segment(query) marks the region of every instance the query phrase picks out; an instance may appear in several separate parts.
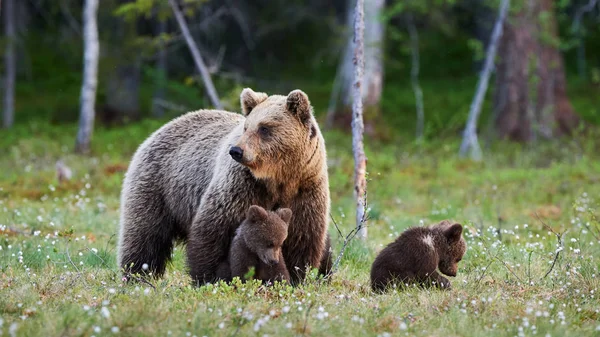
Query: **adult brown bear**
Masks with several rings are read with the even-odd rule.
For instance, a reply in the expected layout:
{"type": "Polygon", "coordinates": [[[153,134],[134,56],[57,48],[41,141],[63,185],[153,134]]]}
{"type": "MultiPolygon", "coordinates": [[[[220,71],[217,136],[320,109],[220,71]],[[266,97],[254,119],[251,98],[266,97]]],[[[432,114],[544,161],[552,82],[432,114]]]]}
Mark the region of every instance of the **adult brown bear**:
{"type": "MultiPolygon", "coordinates": [[[[282,251],[293,284],[304,278],[307,267],[331,266],[331,258],[327,231],[330,202],[325,144],[307,95],[298,89],[286,96],[257,93],[247,88],[241,92],[241,104],[243,115],[218,110],[201,110],[189,113],[173,120],[152,134],[135,153],[124,180],[121,199],[118,263],[125,273],[151,273],[156,276],[162,275],[171,256],[174,240],[187,241],[187,260],[191,277],[199,284],[216,281],[216,268],[226,259],[231,241],[251,205],[258,205],[270,210],[286,207],[294,212],[282,251]]],[[[327,268],[320,268],[321,273],[328,272],[327,268]]]]}

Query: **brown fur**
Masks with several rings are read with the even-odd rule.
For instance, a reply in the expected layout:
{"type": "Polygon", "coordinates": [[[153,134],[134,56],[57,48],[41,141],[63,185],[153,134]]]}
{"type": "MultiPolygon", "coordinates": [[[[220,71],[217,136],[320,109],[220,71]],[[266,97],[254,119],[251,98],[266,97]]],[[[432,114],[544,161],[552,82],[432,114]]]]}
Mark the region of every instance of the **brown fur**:
{"type": "Polygon", "coordinates": [[[285,281],[291,281],[282,253],[282,246],[287,236],[288,224],[292,216],[291,209],[281,208],[274,212],[268,212],[262,207],[254,205],[248,209],[246,218],[238,228],[232,242],[228,259],[219,266],[217,277],[228,280],[238,277],[243,280],[250,268],[254,268],[255,273],[253,277],[264,282],[285,281]]]}
{"type": "Polygon", "coordinates": [[[170,122],[151,135],[137,150],[126,174],[121,197],[121,212],[118,261],[125,272],[143,272],[143,263],[148,265],[147,271],[157,276],[162,275],[170,258],[174,240],[187,241],[187,258],[191,277],[200,284],[215,281],[217,268],[227,258],[230,244],[250,205],[259,205],[265,209],[290,208],[294,214],[283,249],[284,258],[289,268],[292,284],[302,280],[307,267],[319,268],[326,257],[325,252],[330,204],[325,145],[312,111],[308,97],[301,90],[294,90],[287,96],[258,94],[250,89],[243,89],[241,96],[241,106],[245,116],[224,111],[204,110],[189,113],[170,122]],[[244,152],[239,161],[233,160],[230,153],[235,146],[244,152]]]}
{"type": "Polygon", "coordinates": [[[407,229],[393,242],[381,251],[373,263],[371,271],[371,285],[373,290],[382,291],[396,283],[400,285],[412,283],[416,283],[427,286],[434,285],[445,289],[450,288],[450,281],[438,273],[436,269],[447,276],[456,276],[459,262],[462,258],[466,250],[466,244],[462,236],[462,226],[458,224],[453,224],[445,220],[436,225],[429,227],[415,227],[407,229]]]}

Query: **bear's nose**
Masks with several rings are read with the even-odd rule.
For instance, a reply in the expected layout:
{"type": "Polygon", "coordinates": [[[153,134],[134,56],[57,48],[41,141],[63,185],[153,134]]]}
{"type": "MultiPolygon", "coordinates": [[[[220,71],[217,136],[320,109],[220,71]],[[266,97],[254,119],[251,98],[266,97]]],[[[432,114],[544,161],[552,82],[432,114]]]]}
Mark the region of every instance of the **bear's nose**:
{"type": "Polygon", "coordinates": [[[272,266],[274,266],[278,265],[279,261],[278,259],[273,259],[270,261],[272,266]]]}
{"type": "Polygon", "coordinates": [[[241,162],[243,157],[243,150],[239,147],[235,146],[230,148],[229,153],[232,158],[238,162],[241,162]]]}

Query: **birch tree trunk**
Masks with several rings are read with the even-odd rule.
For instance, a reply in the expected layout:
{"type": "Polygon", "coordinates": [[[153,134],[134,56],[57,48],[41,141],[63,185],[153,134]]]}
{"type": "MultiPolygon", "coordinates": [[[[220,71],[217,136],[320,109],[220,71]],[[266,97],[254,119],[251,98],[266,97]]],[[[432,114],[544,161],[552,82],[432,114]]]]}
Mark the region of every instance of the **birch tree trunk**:
{"type": "Polygon", "coordinates": [[[459,156],[465,156],[469,150],[472,158],[477,161],[481,160],[482,155],[477,135],[477,124],[487,89],[489,81],[493,68],[499,42],[502,35],[504,22],[510,6],[510,0],[503,0],[500,6],[499,14],[493,29],[492,36],[486,54],[484,66],[481,72],[475,96],[470,107],[468,120],[463,134],[463,138],[459,152],[459,156]]]}
{"type": "MultiPolygon", "coordinates": [[[[363,15],[364,19],[364,70],[362,76],[363,88],[361,96],[364,102],[364,110],[378,112],[383,86],[383,47],[384,27],[381,18],[385,4],[385,0],[367,0],[363,15]]],[[[353,33],[349,33],[346,46],[340,59],[326,117],[325,128],[330,128],[336,119],[336,115],[340,112],[348,111],[353,99],[352,88],[354,81],[353,70],[353,59],[356,47],[353,33]],[[337,102],[342,102],[339,108],[337,102]]],[[[353,27],[355,19],[353,10],[356,6],[356,0],[348,0],[348,6],[347,27],[353,27]]]]}
{"type": "Polygon", "coordinates": [[[16,65],[15,42],[16,37],[15,30],[15,5],[14,0],[4,0],[4,21],[5,25],[6,47],[4,54],[5,64],[4,95],[3,118],[3,128],[10,128],[14,122],[14,102],[16,73],[16,65]]]}
{"type": "Polygon", "coordinates": [[[99,46],[97,22],[97,18],[98,0],[86,0],[83,9],[83,19],[84,27],[83,31],[84,43],[84,70],[80,101],[80,113],[79,128],[76,141],[76,152],[81,153],[85,153],[89,152],[91,136],[92,136],[95,114],[95,104],[97,84],[98,61],[99,55],[99,46]]]}
{"type": "Polygon", "coordinates": [[[209,73],[202,58],[198,48],[189,31],[188,26],[182,13],[175,0],[169,0],[169,3],[174,13],[176,19],[192,55],[196,65],[200,73],[209,97],[215,108],[219,109],[223,109],[223,108],[209,73]]]}
{"type": "Polygon", "coordinates": [[[353,152],[355,164],[354,172],[356,205],[356,225],[359,237],[363,239],[367,239],[367,230],[364,226],[366,213],[366,157],[364,152],[363,137],[364,126],[363,121],[363,110],[362,97],[364,58],[364,32],[365,28],[364,21],[364,0],[358,0],[356,4],[354,34],[354,75],[354,84],[352,88],[353,100],[352,112],[353,114],[352,122],[353,152]]]}
{"type": "Polygon", "coordinates": [[[497,132],[500,137],[518,141],[535,141],[538,137],[551,138],[569,133],[580,124],[579,116],[575,113],[566,93],[566,82],[562,56],[558,48],[558,33],[553,0],[520,0],[520,10],[507,23],[499,48],[500,61],[497,66],[496,87],[494,107],[496,119],[495,123],[497,132]]]}

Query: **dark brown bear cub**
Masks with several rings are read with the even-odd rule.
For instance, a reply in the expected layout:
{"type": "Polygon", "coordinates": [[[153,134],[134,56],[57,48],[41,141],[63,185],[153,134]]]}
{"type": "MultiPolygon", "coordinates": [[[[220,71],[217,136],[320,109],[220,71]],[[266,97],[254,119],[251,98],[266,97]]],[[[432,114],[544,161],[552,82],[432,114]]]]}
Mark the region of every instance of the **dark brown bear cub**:
{"type": "Polygon", "coordinates": [[[247,210],[246,218],[238,228],[232,241],[227,262],[220,263],[217,273],[218,277],[228,281],[237,276],[243,279],[250,269],[254,267],[254,278],[264,282],[285,281],[290,282],[290,277],[282,253],[282,246],[287,236],[288,228],[292,213],[289,208],[281,208],[273,212],[268,212],[260,206],[254,205],[247,210]]]}
{"type": "Polygon", "coordinates": [[[406,230],[397,239],[382,250],[373,263],[371,273],[371,286],[374,291],[382,291],[394,284],[400,285],[416,283],[425,286],[434,285],[445,289],[450,288],[450,281],[436,271],[437,267],[441,273],[450,276],[456,276],[459,262],[462,258],[466,250],[466,244],[462,236],[462,226],[457,223],[453,224],[445,220],[438,224],[428,227],[414,227],[406,230]]]}

